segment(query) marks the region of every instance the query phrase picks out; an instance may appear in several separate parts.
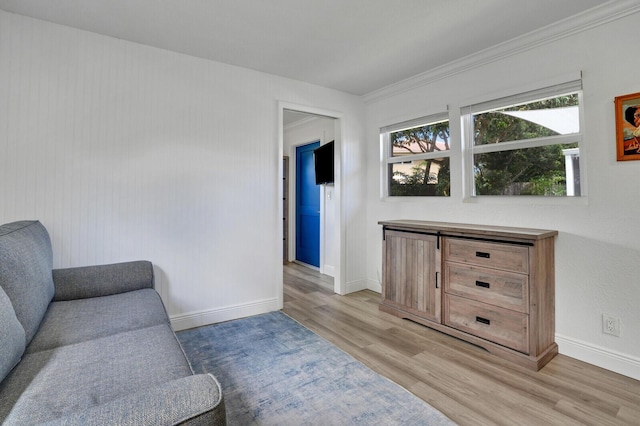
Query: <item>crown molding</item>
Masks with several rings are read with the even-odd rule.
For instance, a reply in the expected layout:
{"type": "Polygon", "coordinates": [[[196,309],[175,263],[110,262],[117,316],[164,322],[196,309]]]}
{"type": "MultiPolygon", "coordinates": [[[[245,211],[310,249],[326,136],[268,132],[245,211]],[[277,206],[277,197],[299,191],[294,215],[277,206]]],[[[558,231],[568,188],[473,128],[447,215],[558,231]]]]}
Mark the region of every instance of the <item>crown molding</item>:
{"type": "Polygon", "coordinates": [[[390,85],[363,95],[362,99],[367,104],[383,98],[403,93],[417,88],[449,77],[532,49],[588,30],[620,19],[640,11],[640,3],[636,0],[612,0],[601,5],[584,12],[546,26],[510,40],[488,48],[390,85]]]}

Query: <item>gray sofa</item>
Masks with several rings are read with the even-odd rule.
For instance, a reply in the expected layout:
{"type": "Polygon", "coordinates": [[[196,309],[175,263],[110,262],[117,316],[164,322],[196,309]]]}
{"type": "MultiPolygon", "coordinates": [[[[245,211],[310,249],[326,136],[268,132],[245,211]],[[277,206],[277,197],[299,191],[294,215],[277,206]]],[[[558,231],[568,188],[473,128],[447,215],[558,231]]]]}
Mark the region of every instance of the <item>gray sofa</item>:
{"type": "Polygon", "coordinates": [[[209,374],[194,375],[170,325],[163,303],[154,288],[153,268],[150,262],[140,261],[108,265],[52,270],[52,252],[49,234],[39,221],[20,221],[0,226],[0,421],[4,424],[126,425],[207,424],[225,424],[225,410],[220,384],[209,374]]]}

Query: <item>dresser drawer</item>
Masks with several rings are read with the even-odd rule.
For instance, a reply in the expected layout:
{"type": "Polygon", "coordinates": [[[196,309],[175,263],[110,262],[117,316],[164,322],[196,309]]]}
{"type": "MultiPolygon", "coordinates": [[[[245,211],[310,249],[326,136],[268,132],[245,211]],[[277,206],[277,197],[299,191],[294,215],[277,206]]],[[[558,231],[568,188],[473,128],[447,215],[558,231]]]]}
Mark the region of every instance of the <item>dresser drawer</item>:
{"type": "Polygon", "coordinates": [[[528,313],[528,304],[529,300],[528,289],[528,275],[483,268],[474,266],[445,262],[444,269],[444,288],[445,292],[524,313],[528,313]]]}
{"type": "Polygon", "coordinates": [[[528,251],[528,247],[511,244],[485,242],[451,238],[444,238],[444,259],[448,261],[453,261],[462,263],[516,272],[525,273],[529,273],[528,251]]]}
{"type": "Polygon", "coordinates": [[[444,320],[446,325],[524,353],[529,353],[528,325],[529,315],[470,300],[445,293],[444,320]]]}

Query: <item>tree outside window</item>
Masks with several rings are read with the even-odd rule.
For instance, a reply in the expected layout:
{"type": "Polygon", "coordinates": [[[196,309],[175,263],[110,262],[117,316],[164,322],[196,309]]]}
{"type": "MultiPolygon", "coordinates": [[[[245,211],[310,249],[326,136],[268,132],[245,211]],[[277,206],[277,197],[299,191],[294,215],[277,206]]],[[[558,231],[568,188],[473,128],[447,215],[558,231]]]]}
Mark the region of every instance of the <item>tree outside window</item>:
{"type": "Polygon", "coordinates": [[[581,137],[579,125],[579,93],[571,93],[488,110],[467,115],[467,121],[472,127],[472,171],[474,182],[473,195],[518,195],[555,196],[580,195],[579,152],[579,141],[581,137]]]}
{"type": "Polygon", "coordinates": [[[450,168],[449,159],[450,143],[449,120],[442,120],[433,122],[425,121],[425,124],[384,132],[383,139],[387,140],[387,146],[391,155],[387,158],[388,168],[388,196],[450,196],[450,168]]]}

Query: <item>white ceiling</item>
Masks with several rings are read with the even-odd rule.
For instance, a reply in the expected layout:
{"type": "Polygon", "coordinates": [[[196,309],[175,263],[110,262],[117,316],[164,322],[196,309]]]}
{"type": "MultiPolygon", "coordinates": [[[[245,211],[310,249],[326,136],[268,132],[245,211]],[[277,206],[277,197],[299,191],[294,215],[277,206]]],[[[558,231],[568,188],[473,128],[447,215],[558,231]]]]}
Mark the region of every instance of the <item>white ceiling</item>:
{"type": "Polygon", "coordinates": [[[311,83],[359,95],[365,94],[570,17],[608,2],[604,0],[179,0],[0,0],[0,9],[131,41],[311,83]]]}

